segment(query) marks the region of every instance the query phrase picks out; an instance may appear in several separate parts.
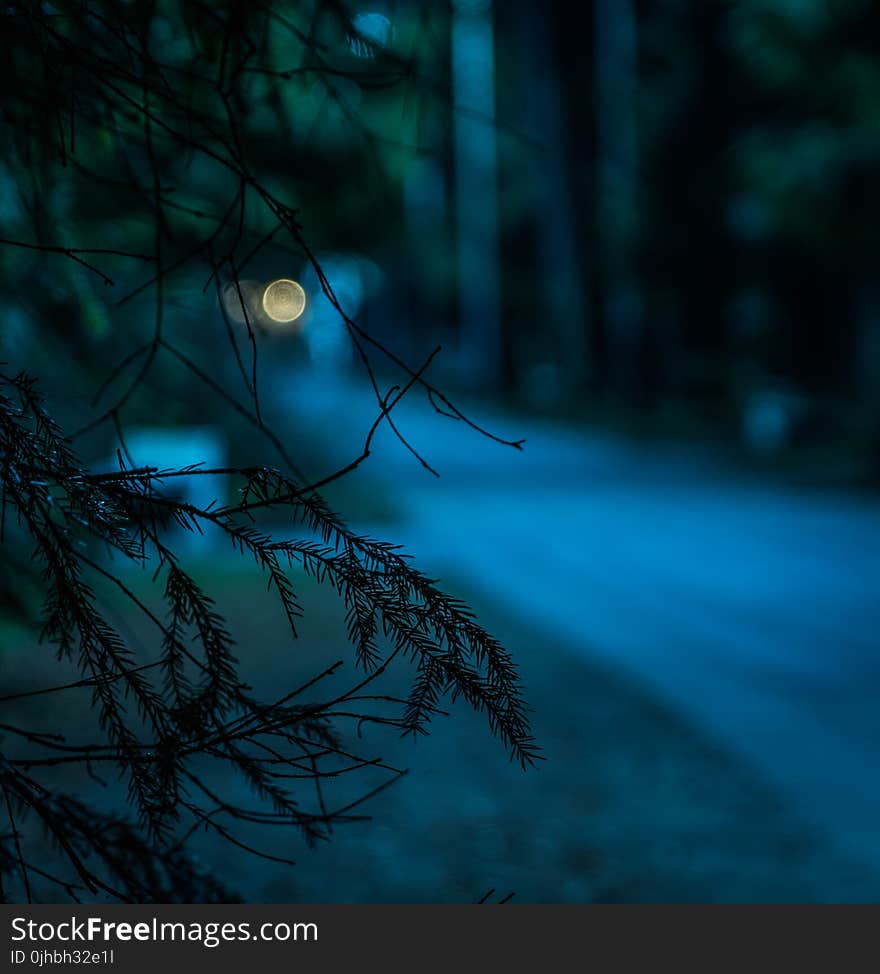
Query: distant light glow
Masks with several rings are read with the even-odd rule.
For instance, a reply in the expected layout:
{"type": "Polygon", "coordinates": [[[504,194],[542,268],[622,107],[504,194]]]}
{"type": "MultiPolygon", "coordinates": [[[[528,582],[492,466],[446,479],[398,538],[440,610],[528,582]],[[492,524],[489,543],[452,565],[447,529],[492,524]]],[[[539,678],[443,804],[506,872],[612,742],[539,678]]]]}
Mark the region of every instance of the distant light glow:
{"type": "Polygon", "coordinates": [[[289,323],[300,317],[305,309],[306,297],[304,289],[295,281],[283,278],[274,281],[267,285],[263,293],[262,304],[265,314],[273,321],[280,323],[289,323]]]}
{"type": "Polygon", "coordinates": [[[245,324],[247,320],[252,321],[257,316],[259,309],[260,286],[258,282],[251,280],[233,280],[225,284],[221,293],[221,300],[226,313],[231,320],[239,324],[245,324]]]}

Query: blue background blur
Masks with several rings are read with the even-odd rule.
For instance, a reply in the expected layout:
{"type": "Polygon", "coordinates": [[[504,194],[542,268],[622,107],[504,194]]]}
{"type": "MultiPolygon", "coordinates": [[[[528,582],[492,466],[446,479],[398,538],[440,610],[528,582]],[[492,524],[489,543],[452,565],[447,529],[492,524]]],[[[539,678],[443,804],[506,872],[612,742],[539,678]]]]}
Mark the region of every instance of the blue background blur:
{"type": "MultiPolygon", "coordinates": [[[[414,367],[441,343],[429,375],[479,423],[503,438],[527,440],[521,453],[440,415],[415,390],[395,409],[396,424],[441,476],[429,474],[383,425],[370,460],[329,493],[354,526],[405,546],[424,569],[478,608],[482,620],[520,659],[547,765],[523,776],[466,714],[456,714],[419,745],[388,741],[388,753],[415,770],[374,804],[375,822],[355,825],[291,870],[235,859],[206,840],[200,854],[252,900],[469,900],[492,886],[526,900],[876,900],[880,895],[880,598],[880,280],[876,231],[880,218],[880,11],[862,0],[595,0],[586,4],[462,1],[451,4],[390,2],[347,6],[354,32],[317,28],[337,72],[294,79],[280,94],[280,114],[252,112],[257,161],[296,203],[304,231],[347,313],[414,367]]],[[[344,329],[303,255],[274,240],[247,269],[256,289],[278,275],[301,280],[308,308],[296,327],[260,332],[263,411],[315,479],[356,457],[375,415],[375,399],[344,329]]],[[[91,417],[90,396],[113,363],[150,334],[155,296],[148,290],[121,306],[87,273],[54,257],[2,250],[2,358],[44,377],[54,409],[72,429],[91,417]]],[[[124,408],[135,460],[158,464],[265,461],[250,431],[163,357],[124,408]]],[[[225,382],[238,383],[216,293],[202,291],[207,268],[183,269],[167,281],[165,325],[192,357],[225,382]]],[[[103,207],[71,179],[51,189],[73,228],[100,238],[108,225],[136,251],[143,215],[103,207]]],[[[228,583],[233,622],[260,586],[205,539],[188,555],[228,583]]],[[[274,674],[284,637],[279,624],[248,621],[240,643],[265,674],[274,674]]],[[[15,173],[6,170],[1,220],[23,239],[33,215],[15,173]]],[[[90,463],[107,464],[118,443],[106,425],[76,443],[90,463]]],[[[337,640],[333,611],[316,592],[312,644],[337,640]]],[[[177,199],[209,206],[214,183],[195,171],[177,199]]],[[[311,4],[278,4],[294,22],[324,24],[311,4]]],[[[5,639],[3,677],[16,672],[20,641],[5,639]]],[[[139,283],[138,270],[119,268],[119,294],[139,283]]],[[[392,365],[378,370],[385,385],[401,381],[392,365]]]]}

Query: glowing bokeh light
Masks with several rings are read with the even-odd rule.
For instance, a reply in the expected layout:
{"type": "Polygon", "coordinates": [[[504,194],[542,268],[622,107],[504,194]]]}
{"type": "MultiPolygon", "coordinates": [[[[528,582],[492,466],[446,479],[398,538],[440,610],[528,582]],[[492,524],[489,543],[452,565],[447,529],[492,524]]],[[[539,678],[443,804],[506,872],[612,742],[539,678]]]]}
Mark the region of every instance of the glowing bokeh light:
{"type": "Polygon", "coordinates": [[[272,321],[280,323],[290,323],[300,317],[305,309],[306,297],[304,289],[295,281],[283,278],[274,281],[267,285],[263,293],[262,304],[264,312],[272,321]]]}

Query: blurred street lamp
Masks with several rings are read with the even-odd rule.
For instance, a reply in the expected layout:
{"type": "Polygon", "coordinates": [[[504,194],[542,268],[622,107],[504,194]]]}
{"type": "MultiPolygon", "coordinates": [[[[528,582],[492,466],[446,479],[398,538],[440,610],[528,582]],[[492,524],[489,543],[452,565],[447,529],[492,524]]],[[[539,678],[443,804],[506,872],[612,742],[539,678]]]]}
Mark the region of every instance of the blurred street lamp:
{"type": "Polygon", "coordinates": [[[305,291],[299,283],[290,279],[282,278],[269,283],[263,292],[262,303],[262,309],[271,321],[282,324],[291,323],[300,317],[305,309],[306,301],[305,291]]]}
{"type": "Polygon", "coordinates": [[[306,307],[306,294],[303,288],[297,281],[287,278],[277,278],[268,282],[253,280],[231,280],[223,286],[220,297],[223,309],[229,319],[240,325],[248,323],[257,325],[262,329],[267,326],[288,325],[301,317],[306,307]]]}

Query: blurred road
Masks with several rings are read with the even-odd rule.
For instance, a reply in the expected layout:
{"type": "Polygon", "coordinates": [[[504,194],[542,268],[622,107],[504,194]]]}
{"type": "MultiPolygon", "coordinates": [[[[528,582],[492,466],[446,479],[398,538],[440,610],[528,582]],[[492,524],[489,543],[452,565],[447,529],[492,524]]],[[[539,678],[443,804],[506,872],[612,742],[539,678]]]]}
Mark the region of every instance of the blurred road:
{"type": "MultiPolygon", "coordinates": [[[[789,797],[798,814],[848,854],[880,867],[880,695],[880,500],[833,491],[749,483],[694,450],[644,445],[481,413],[478,419],[498,433],[529,440],[523,453],[503,448],[413,402],[403,404],[395,414],[401,428],[442,474],[439,480],[427,474],[384,428],[369,463],[354,475],[387,486],[405,515],[404,523],[374,533],[402,543],[424,569],[483,592],[522,617],[647,685],[705,733],[750,762],[789,797]]],[[[347,387],[310,396],[300,385],[291,409],[310,411],[317,428],[345,430],[342,414],[362,416],[369,426],[370,400],[366,391],[347,387]]],[[[340,446],[355,455],[362,432],[340,433],[340,446]]]]}

